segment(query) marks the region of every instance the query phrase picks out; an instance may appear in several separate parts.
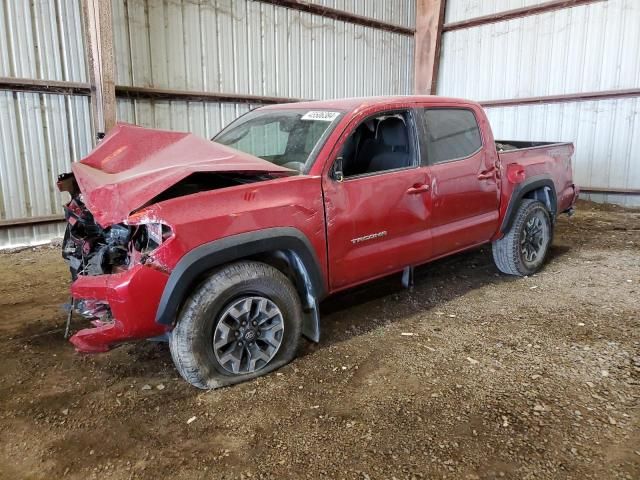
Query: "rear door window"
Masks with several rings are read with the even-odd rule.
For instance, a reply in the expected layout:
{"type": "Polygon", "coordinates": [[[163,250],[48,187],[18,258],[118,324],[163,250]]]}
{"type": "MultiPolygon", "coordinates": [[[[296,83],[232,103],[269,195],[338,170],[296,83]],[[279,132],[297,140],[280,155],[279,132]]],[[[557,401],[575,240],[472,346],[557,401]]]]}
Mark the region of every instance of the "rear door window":
{"type": "Polygon", "coordinates": [[[432,109],[421,109],[419,113],[419,128],[422,163],[432,165],[465,158],[471,156],[482,148],[482,139],[480,131],[475,115],[471,110],[459,108],[434,108],[432,109]]]}

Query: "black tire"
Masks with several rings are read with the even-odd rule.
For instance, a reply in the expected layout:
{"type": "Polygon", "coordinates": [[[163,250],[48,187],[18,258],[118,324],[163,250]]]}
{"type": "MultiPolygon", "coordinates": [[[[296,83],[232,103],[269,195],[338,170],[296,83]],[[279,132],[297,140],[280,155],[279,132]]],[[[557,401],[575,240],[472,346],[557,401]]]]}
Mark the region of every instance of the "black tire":
{"type": "MultiPolygon", "coordinates": [[[[175,365],[180,374],[187,382],[201,389],[212,389],[245,381],[268,373],[290,362],[296,355],[301,336],[302,307],[297,292],[287,277],[273,266],[254,261],[243,261],[224,266],[210,275],[188,298],[181,309],[176,326],[170,336],[170,350],[175,365]],[[253,371],[235,373],[229,370],[236,367],[235,363],[223,365],[220,360],[220,348],[214,346],[214,335],[220,335],[218,325],[234,305],[244,299],[257,298],[268,301],[279,309],[278,321],[282,323],[283,331],[279,338],[280,343],[268,362],[253,371]]],[[[242,351],[247,346],[239,347],[243,361],[248,354],[242,351]]],[[[234,340],[229,343],[231,349],[235,349],[234,340]]],[[[244,368],[250,368],[245,360],[244,368]]]]}
{"type": "Polygon", "coordinates": [[[505,274],[520,276],[530,275],[538,271],[545,261],[553,236],[553,225],[549,212],[544,204],[538,200],[528,199],[523,199],[517,211],[509,231],[500,239],[493,242],[492,249],[494,261],[498,269],[505,274]],[[531,222],[539,223],[541,231],[541,243],[537,245],[537,236],[535,244],[539,250],[532,259],[532,254],[535,246],[530,247],[529,238],[527,231],[531,227],[531,222]]]}

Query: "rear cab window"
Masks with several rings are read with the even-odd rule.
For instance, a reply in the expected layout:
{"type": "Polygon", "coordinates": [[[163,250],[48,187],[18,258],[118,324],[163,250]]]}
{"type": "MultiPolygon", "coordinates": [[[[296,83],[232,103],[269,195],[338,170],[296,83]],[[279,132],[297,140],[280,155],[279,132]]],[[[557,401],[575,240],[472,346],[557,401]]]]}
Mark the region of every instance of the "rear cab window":
{"type": "Polygon", "coordinates": [[[472,110],[464,108],[439,108],[424,108],[418,109],[418,126],[422,163],[426,165],[431,165],[464,159],[478,152],[482,147],[482,137],[476,117],[472,110]]]}

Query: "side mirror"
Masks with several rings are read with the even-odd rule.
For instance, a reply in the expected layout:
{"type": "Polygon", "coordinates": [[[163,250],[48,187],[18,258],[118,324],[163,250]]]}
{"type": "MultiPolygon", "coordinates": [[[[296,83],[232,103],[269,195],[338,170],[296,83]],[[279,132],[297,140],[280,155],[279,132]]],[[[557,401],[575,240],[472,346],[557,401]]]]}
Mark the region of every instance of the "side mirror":
{"type": "Polygon", "coordinates": [[[344,180],[343,167],[343,157],[341,156],[336,159],[336,160],[333,167],[332,178],[338,182],[342,182],[344,180]]]}

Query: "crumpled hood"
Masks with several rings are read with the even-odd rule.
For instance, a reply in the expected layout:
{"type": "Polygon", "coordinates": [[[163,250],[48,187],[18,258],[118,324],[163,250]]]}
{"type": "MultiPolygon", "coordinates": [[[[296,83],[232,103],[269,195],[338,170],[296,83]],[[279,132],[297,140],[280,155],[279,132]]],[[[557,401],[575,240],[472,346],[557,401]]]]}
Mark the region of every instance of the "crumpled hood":
{"type": "Polygon", "coordinates": [[[158,195],[189,175],[198,172],[222,172],[267,173],[291,175],[293,171],[223,145],[203,139],[193,134],[144,128],[127,124],[118,124],[86,158],[72,165],[73,174],[83,195],[83,201],[98,223],[103,227],[126,220],[130,213],[143,206],[158,195]]]}

